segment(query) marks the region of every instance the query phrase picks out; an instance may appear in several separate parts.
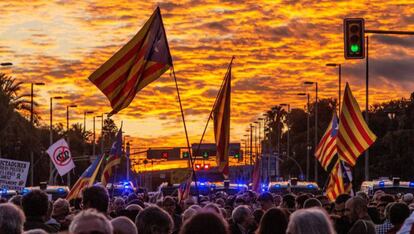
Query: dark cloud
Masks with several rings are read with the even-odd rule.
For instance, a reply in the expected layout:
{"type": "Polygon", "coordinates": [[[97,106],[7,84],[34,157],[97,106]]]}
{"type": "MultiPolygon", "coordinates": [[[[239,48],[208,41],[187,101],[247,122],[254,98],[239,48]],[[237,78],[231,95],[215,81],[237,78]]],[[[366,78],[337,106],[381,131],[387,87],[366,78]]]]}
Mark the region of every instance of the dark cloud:
{"type": "Polygon", "coordinates": [[[207,28],[211,30],[218,31],[224,33],[228,32],[231,30],[225,25],[229,25],[231,23],[227,21],[221,21],[219,22],[213,22],[207,23],[202,25],[203,28],[207,28]]]}
{"type": "Polygon", "coordinates": [[[256,77],[252,77],[252,78],[240,80],[236,82],[235,83],[233,87],[235,88],[233,89],[240,91],[240,90],[245,91],[261,91],[270,90],[272,89],[268,86],[263,84],[271,78],[267,77],[262,77],[258,78],[256,77]]]}
{"type": "MultiPolygon", "coordinates": [[[[369,69],[370,80],[377,81],[379,77],[385,79],[389,81],[404,82],[414,82],[413,76],[414,72],[414,61],[408,58],[400,59],[382,58],[380,59],[370,59],[369,65],[370,65],[369,69]]],[[[365,62],[362,62],[355,65],[351,66],[344,67],[344,75],[351,75],[354,79],[357,78],[358,84],[363,85],[365,81],[365,62]]]]}
{"type": "Polygon", "coordinates": [[[410,36],[404,37],[398,36],[380,35],[375,35],[371,37],[381,43],[383,43],[389,45],[399,46],[408,47],[414,47],[414,37],[410,36]]]}

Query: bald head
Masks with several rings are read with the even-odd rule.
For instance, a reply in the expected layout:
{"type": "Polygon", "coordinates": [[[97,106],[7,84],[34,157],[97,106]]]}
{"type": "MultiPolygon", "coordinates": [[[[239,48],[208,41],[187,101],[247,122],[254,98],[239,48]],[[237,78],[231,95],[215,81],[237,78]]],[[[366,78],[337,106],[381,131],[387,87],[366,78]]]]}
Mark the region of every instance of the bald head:
{"type": "Polygon", "coordinates": [[[345,204],[345,215],[349,218],[351,222],[353,222],[367,215],[367,202],[362,198],[358,196],[357,196],[350,198],[345,204]]]}
{"type": "Polygon", "coordinates": [[[125,217],[121,216],[111,220],[111,223],[113,227],[114,234],[138,234],[137,229],[134,223],[129,219],[125,217]]]}

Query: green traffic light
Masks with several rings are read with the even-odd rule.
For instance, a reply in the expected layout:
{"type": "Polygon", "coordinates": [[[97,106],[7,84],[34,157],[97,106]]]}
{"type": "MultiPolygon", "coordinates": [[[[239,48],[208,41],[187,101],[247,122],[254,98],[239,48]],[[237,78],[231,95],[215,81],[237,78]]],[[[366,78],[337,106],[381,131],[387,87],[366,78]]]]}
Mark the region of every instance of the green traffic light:
{"type": "Polygon", "coordinates": [[[209,154],[208,156],[208,152],[203,152],[203,156],[204,158],[208,158],[209,154]]]}
{"type": "Polygon", "coordinates": [[[352,44],[350,48],[353,53],[356,53],[360,51],[360,49],[359,45],[353,44],[352,44]]]}
{"type": "Polygon", "coordinates": [[[239,154],[235,154],[234,157],[238,159],[239,158],[239,154]]]}

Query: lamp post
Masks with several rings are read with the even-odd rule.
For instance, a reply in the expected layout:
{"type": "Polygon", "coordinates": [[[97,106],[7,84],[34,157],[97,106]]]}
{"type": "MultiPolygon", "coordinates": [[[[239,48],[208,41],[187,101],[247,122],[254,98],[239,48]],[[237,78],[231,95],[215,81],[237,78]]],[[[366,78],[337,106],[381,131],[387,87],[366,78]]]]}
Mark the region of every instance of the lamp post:
{"type": "MultiPolygon", "coordinates": [[[[67,105],[67,119],[66,126],[67,124],[66,128],[67,132],[66,135],[67,141],[67,143],[70,147],[70,139],[68,133],[69,135],[69,130],[70,126],[69,121],[70,117],[69,119],[69,108],[75,108],[78,106],[73,104],[74,105],[67,105]]],[[[71,171],[69,171],[67,175],[67,186],[70,187],[71,183],[71,171]]]]}
{"type": "Polygon", "coordinates": [[[307,98],[307,136],[306,153],[307,153],[306,160],[306,181],[309,181],[310,163],[310,152],[309,154],[310,147],[309,149],[310,143],[309,145],[310,137],[309,127],[310,125],[310,119],[309,104],[309,100],[310,96],[309,93],[298,93],[299,96],[306,96],[307,98]]]}
{"type": "Polygon", "coordinates": [[[126,160],[126,175],[128,182],[129,180],[129,160],[130,162],[129,157],[129,142],[126,142],[126,138],[130,138],[130,135],[124,135],[123,138],[123,144],[124,152],[126,160]]]}
{"type": "Polygon", "coordinates": [[[101,138],[101,153],[103,156],[104,152],[104,146],[103,141],[104,143],[103,132],[104,118],[104,114],[102,114],[97,116],[96,117],[96,118],[100,118],[101,120],[101,134],[100,132],[101,138]]]}
{"type": "MultiPolygon", "coordinates": [[[[59,100],[64,98],[61,96],[52,96],[54,97],[50,97],[50,145],[54,144],[53,143],[53,99],[59,100]]],[[[52,172],[53,172],[53,167],[52,162],[50,159],[49,168],[49,184],[54,184],[52,172]]]]}
{"type": "MultiPolygon", "coordinates": [[[[34,96],[34,86],[42,86],[46,84],[42,82],[37,82],[35,83],[31,83],[31,93],[30,97],[31,97],[30,115],[30,119],[31,127],[35,126],[34,125],[34,117],[33,119],[34,111],[34,100],[33,102],[34,96]]],[[[30,154],[30,183],[32,187],[34,184],[34,166],[33,168],[34,160],[34,154],[33,149],[31,149],[30,154]]],[[[2,63],[2,67],[3,65],[4,64],[8,64],[13,65],[10,63],[2,63]]]]}
{"type": "Polygon", "coordinates": [[[87,114],[92,114],[95,112],[91,111],[84,111],[84,132],[86,132],[86,118],[87,114]]]}
{"type": "Polygon", "coordinates": [[[326,66],[333,67],[338,67],[338,89],[339,87],[338,94],[338,112],[340,112],[341,108],[340,110],[341,104],[341,64],[333,63],[329,63],[327,64],[326,65],[326,66]]]}
{"type": "Polygon", "coordinates": [[[247,152],[248,146],[249,136],[250,135],[247,134],[243,135],[245,138],[244,143],[245,141],[244,146],[244,154],[243,154],[245,165],[247,165],[247,158],[248,152],[247,154],[248,150],[247,152]]]}
{"type": "MultiPolygon", "coordinates": [[[[316,150],[318,142],[318,82],[306,81],[303,83],[306,85],[311,85],[315,84],[315,106],[314,110],[315,120],[314,126],[315,124],[314,146],[314,150],[316,150]]],[[[318,162],[315,156],[314,159],[314,181],[317,182],[318,180],[318,162]]]]}

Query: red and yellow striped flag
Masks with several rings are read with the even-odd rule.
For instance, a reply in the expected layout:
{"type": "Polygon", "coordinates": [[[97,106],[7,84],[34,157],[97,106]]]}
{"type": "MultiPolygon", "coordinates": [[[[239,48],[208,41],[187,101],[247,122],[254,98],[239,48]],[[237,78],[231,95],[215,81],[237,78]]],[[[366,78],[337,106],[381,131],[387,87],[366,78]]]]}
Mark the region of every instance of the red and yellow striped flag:
{"type": "Polygon", "coordinates": [[[214,121],[214,129],[216,146],[217,148],[216,159],[219,170],[223,175],[226,180],[229,175],[229,162],[228,158],[229,150],[230,126],[230,113],[231,91],[231,68],[234,57],[233,57],[229,65],[224,81],[223,85],[219,92],[215,105],[213,109],[212,117],[214,121]]]}
{"type": "Polygon", "coordinates": [[[351,166],[354,166],[358,157],[375,142],[376,136],[373,134],[364,120],[358,104],[353,96],[348,84],[347,82],[343,99],[343,105],[340,116],[338,137],[337,142],[337,147],[338,153],[340,158],[351,166]]]}
{"type": "Polygon", "coordinates": [[[114,114],[127,107],[133,100],[137,92],[159,77],[172,66],[172,61],[160,11],[158,7],[153,14],[138,33],[124,46],[94,72],[90,75],[89,80],[97,86],[109,100],[113,109],[110,115],[114,114]]]}
{"type": "Polygon", "coordinates": [[[339,159],[333,168],[330,174],[329,183],[326,190],[326,195],[329,199],[331,201],[335,201],[337,196],[341,194],[345,193],[345,189],[340,165],[339,159]]]}

